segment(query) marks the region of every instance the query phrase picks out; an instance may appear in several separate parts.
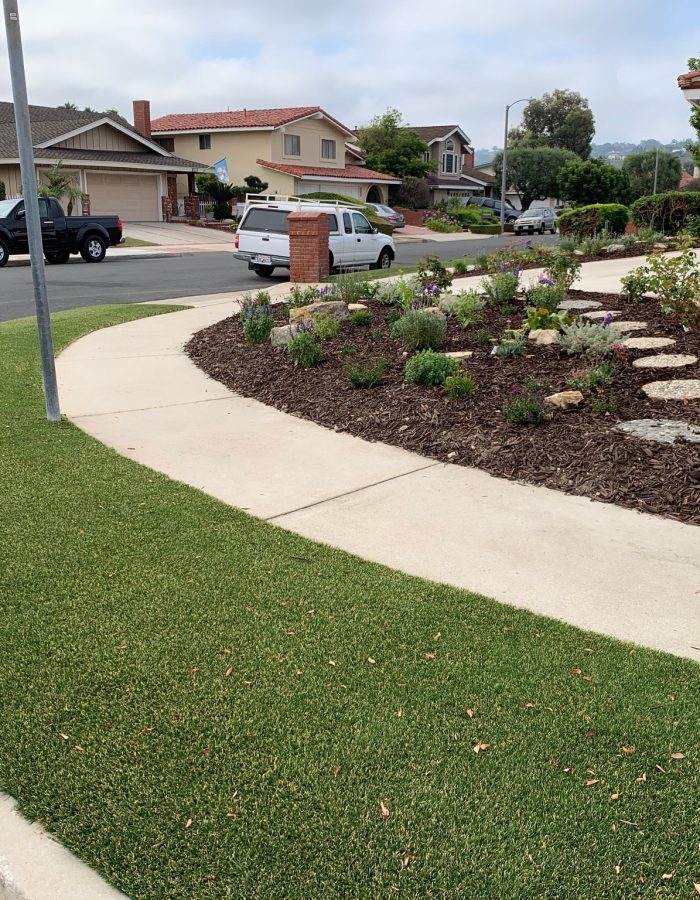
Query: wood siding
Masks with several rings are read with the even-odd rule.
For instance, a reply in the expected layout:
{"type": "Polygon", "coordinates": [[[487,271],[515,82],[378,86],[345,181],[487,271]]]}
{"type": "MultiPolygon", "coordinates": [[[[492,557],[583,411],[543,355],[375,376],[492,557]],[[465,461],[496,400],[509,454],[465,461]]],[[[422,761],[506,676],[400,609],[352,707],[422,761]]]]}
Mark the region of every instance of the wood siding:
{"type": "Polygon", "coordinates": [[[125,151],[130,152],[148,152],[145,146],[127,135],[108,125],[104,125],[81,133],[67,140],[53,146],[57,148],[61,147],[69,149],[125,151]]]}

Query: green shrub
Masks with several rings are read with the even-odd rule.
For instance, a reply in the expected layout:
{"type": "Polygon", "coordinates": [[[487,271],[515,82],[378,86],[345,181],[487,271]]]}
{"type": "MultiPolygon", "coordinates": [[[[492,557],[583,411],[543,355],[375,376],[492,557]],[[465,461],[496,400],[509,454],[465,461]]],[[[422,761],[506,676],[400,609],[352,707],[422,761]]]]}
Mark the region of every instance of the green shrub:
{"type": "Polygon", "coordinates": [[[318,338],[322,341],[330,340],[338,336],[340,327],[339,323],[332,314],[325,313],[314,315],[313,322],[315,331],[318,338]]]}
{"type": "Polygon", "coordinates": [[[290,309],[308,305],[319,300],[319,292],[317,288],[311,287],[303,288],[295,285],[291,289],[289,294],[284,301],[286,306],[290,309]]]}
{"type": "Polygon", "coordinates": [[[489,278],[482,280],[481,284],[485,294],[490,302],[498,306],[502,306],[511,302],[514,298],[518,287],[519,279],[518,275],[510,272],[504,272],[502,273],[495,273],[489,278]]]}
{"type": "Polygon", "coordinates": [[[291,337],[287,345],[287,350],[292,357],[295,364],[304,368],[309,368],[321,361],[323,354],[320,342],[314,330],[300,330],[291,337]]]}
{"type": "Polygon", "coordinates": [[[369,280],[364,272],[340,274],[333,279],[332,285],[333,299],[337,299],[349,304],[363,301],[369,299],[373,299],[379,291],[380,282],[369,280]]]}
{"type": "Polygon", "coordinates": [[[439,219],[431,218],[426,218],[424,221],[424,226],[433,231],[441,233],[455,233],[463,230],[461,226],[457,224],[452,224],[439,219]]]}
{"type": "Polygon", "coordinates": [[[392,326],[391,335],[402,342],[406,349],[412,351],[430,349],[436,349],[442,345],[445,337],[446,326],[442,317],[420,310],[410,310],[398,319],[392,326]]]}
{"type": "Polygon", "coordinates": [[[383,358],[372,360],[364,359],[348,363],[344,368],[344,374],[350,385],[356,389],[366,389],[376,386],[380,381],[387,367],[387,361],[383,358]]]}
{"type": "Polygon", "coordinates": [[[525,293],[527,303],[536,308],[543,308],[551,313],[555,312],[566,296],[566,290],[557,284],[552,284],[550,280],[545,278],[540,278],[538,282],[527,287],[525,293]]]}
{"type": "Polygon", "coordinates": [[[486,302],[475,290],[461,292],[456,296],[453,306],[453,312],[463,328],[467,328],[473,325],[483,322],[483,312],[486,302]]]}
{"type": "Polygon", "coordinates": [[[500,234],[500,224],[492,223],[494,224],[487,223],[476,225],[470,225],[469,230],[474,234],[491,234],[495,235],[500,234]]]}
{"type": "Polygon", "coordinates": [[[623,234],[629,219],[630,210],[622,204],[592,204],[561,213],[556,221],[561,235],[572,235],[580,239],[587,236],[591,236],[606,230],[606,222],[610,232],[614,234],[623,234]]]}
{"type": "Polygon", "coordinates": [[[670,257],[659,254],[653,254],[647,257],[647,265],[633,270],[621,279],[623,290],[633,299],[638,299],[645,291],[657,294],[663,312],[676,316],[685,327],[700,327],[700,307],[697,302],[700,297],[700,265],[693,252],[686,248],[679,256],[670,257]]]}
{"type": "Polygon", "coordinates": [[[473,376],[465,372],[461,372],[454,375],[450,375],[445,379],[444,384],[445,391],[451,399],[461,399],[469,397],[477,388],[477,383],[473,376]]]}
{"type": "Polygon", "coordinates": [[[353,325],[360,326],[367,326],[371,324],[372,318],[370,311],[368,309],[354,310],[350,316],[350,320],[353,325]]]}
{"type": "Polygon", "coordinates": [[[511,397],[503,404],[503,414],[511,423],[523,426],[536,426],[547,420],[547,412],[543,402],[542,385],[531,379],[527,379],[523,387],[512,390],[511,397]]]}
{"type": "Polygon", "coordinates": [[[602,414],[614,414],[617,409],[617,405],[615,397],[611,394],[606,394],[604,391],[591,398],[591,408],[594,412],[602,414]]]}
{"type": "Polygon", "coordinates": [[[564,292],[570,290],[575,281],[580,277],[581,261],[575,256],[560,251],[554,253],[547,262],[545,270],[545,275],[559,288],[564,292]]]}
{"type": "Polygon", "coordinates": [[[430,284],[435,284],[441,291],[446,291],[452,284],[453,277],[442,260],[436,257],[427,257],[418,264],[416,277],[423,291],[430,284]]]}
{"type": "Polygon", "coordinates": [[[453,265],[453,276],[460,276],[468,274],[468,263],[464,260],[456,260],[453,265]]]}
{"type": "Polygon", "coordinates": [[[495,344],[492,350],[492,355],[501,358],[520,357],[524,356],[525,350],[525,338],[520,330],[507,329],[504,333],[499,342],[495,344]]]}
{"type": "Polygon", "coordinates": [[[530,331],[541,329],[552,329],[561,330],[565,324],[570,324],[572,319],[564,312],[559,313],[555,311],[551,311],[547,308],[543,306],[539,307],[531,306],[526,308],[526,319],[524,326],[530,331]]]}
{"type": "Polygon", "coordinates": [[[413,278],[408,279],[400,278],[399,280],[393,281],[383,281],[379,282],[377,292],[374,299],[379,303],[383,305],[399,308],[409,309],[414,299],[420,295],[421,287],[417,279],[413,278]]]}
{"type": "Polygon", "coordinates": [[[559,339],[559,346],[569,355],[588,353],[599,355],[605,355],[611,353],[614,348],[622,339],[622,333],[613,326],[609,326],[588,322],[577,321],[572,324],[563,326],[559,339]]]}
{"type": "Polygon", "coordinates": [[[245,342],[252,344],[259,344],[269,340],[274,323],[270,298],[268,292],[260,291],[254,299],[250,294],[244,295],[240,303],[240,317],[243,327],[245,342]]]}
{"type": "Polygon", "coordinates": [[[614,381],[616,370],[614,364],[610,363],[601,363],[586,369],[572,372],[570,376],[566,378],[566,383],[569,388],[585,392],[593,391],[602,388],[611,387],[614,381]]]}
{"type": "Polygon", "coordinates": [[[409,383],[417,383],[429,385],[442,385],[448,377],[457,374],[459,366],[455,360],[443,354],[428,350],[418,352],[408,360],[405,366],[405,380],[409,383]]]}
{"type": "Polygon", "coordinates": [[[691,216],[700,215],[700,192],[679,191],[641,197],[632,204],[631,211],[633,222],[640,227],[647,227],[670,234],[675,234],[682,229],[691,216]]]}
{"type": "Polygon", "coordinates": [[[484,345],[492,344],[493,340],[492,335],[488,329],[485,328],[478,331],[474,336],[474,341],[479,344],[484,345]]]}
{"type": "Polygon", "coordinates": [[[688,217],[683,228],[683,233],[696,240],[700,240],[700,214],[698,215],[693,215],[688,217]]]}

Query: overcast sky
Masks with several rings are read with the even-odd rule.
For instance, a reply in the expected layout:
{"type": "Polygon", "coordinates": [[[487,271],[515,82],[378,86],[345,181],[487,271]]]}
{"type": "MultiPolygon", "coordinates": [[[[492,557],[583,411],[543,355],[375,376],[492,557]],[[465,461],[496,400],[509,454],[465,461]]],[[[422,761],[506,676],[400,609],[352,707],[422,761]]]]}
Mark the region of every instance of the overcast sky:
{"type": "MultiPolygon", "coordinates": [[[[525,96],[538,96],[559,87],[573,89],[587,97],[596,119],[596,142],[657,138],[665,142],[690,136],[689,109],[675,83],[689,56],[700,55],[700,5],[697,0],[493,0],[444,0],[434,6],[424,0],[335,0],[209,0],[201,4],[180,0],[19,0],[30,102],[55,106],[67,100],[97,109],[115,107],[130,120],[132,99],[151,99],[153,114],[283,106],[319,105],[350,127],[363,124],[388,107],[397,107],[410,125],[459,124],[478,148],[502,143],[504,105],[525,96]]],[[[12,99],[3,30],[0,99],[12,99]]],[[[522,104],[510,113],[517,120],[522,104]]]]}

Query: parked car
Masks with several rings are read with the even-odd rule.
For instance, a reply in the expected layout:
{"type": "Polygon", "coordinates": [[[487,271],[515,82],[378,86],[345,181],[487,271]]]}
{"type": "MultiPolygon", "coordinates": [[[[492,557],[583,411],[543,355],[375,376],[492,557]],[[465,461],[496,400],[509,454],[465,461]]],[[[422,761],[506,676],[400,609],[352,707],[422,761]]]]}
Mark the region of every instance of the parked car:
{"type": "Polygon", "coordinates": [[[355,268],[367,265],[372,269],[389,269],[395,256],[394,242],[391,237],[378,231],[363,214],[361,207],[335,201],[305,200],[301,198],[259,194],[247,196],[244,212],[234,241],[235,257],[248,262],[248,267],[262,277],[269,277],[276,267],[290,268],[290,254],[287,216],[292,212],[324,212],[329,218],[329,263],[331,271],[338,268],[355,268]]]}
{"type": "Polygon", "coordinates": [[[515,234],[520,234],[527,233],[532,234],[536,232],[543,234],[547,231],[556,234],[556,215],[555,210],[550,207],[533,207],[522,213],[514,225],[514,230],[515,234]]]}
{"type": "MultiPolygon", "coordinates": [[[[101,262],[105,257],[107,248],[119,244],[122,239],[122,220],[117,216],[66,216],[60,204],[53,198],[39,198],[39,205],[44,255],[48,263],[62,264],[67,262],[71,254],[80,254],[86,262],[101,262]]],[[[0,267],[4,266],[12,254],[27,254],[29,250],[24,199],[0,200],[0,267]]]]}
{"type": "Polygon", "coordinates": [[[387,220],[395,229],[405,227],[405,220],[404,216],[388,206],[376,203],[365,204],[373,208],[378,216],[387,220]]]}
{"type": "MultiPolygon", "coordinates": [[[[500,220],[501,212],[501,203],[500,199],[473,195],[468,198],[468,204],[479,206],[485,209],[492,211],[496,217],[500,220]]],[[[505,222],[509,224],[514,223],[520,215],[520,211],[516,209],[510,201],[505,200],[505,222]]]]}

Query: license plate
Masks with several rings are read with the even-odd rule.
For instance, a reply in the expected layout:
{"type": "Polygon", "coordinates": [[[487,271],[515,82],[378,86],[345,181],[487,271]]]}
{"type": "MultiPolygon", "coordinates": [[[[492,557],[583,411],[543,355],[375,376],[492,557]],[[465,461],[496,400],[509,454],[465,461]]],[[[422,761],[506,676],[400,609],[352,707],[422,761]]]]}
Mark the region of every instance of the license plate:
{"type": "Polygon", "coordinates": [[[257,254],[252,256],[252,262],[257,264],[266,265],[271,265],[271,257],[268,255],[257,254]]]}

